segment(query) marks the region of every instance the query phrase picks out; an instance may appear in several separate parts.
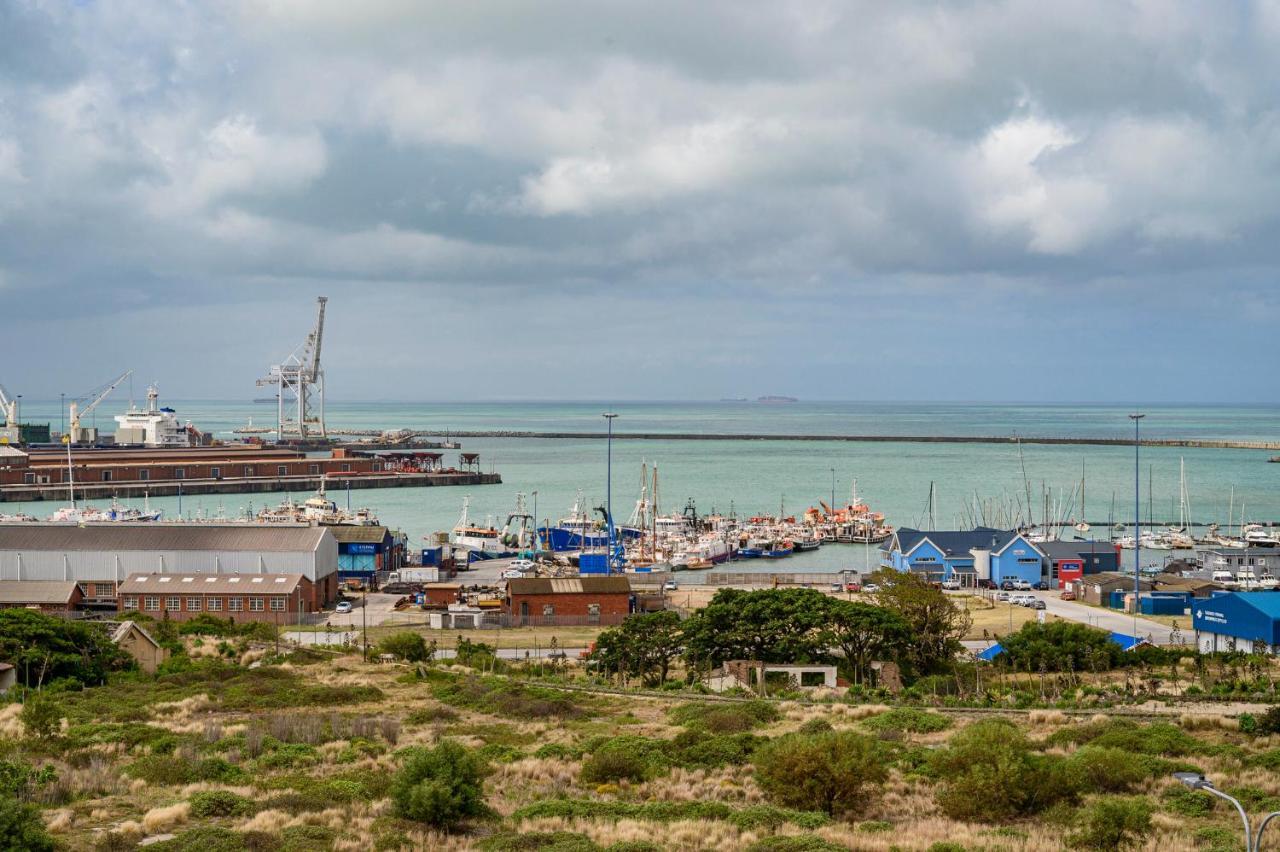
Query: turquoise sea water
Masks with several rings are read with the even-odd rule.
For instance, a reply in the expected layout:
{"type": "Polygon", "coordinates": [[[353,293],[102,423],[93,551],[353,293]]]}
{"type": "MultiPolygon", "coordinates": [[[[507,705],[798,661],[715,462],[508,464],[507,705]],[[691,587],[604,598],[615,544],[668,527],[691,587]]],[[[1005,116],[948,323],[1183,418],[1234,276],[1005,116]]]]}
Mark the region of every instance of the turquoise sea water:
{"type": "MultiPolygon", "coordinates": [[[[843,501],[855,476],[862,496],[898,527],[925,523],[930,482],[935,488],[935,516],[938,526],[955,526],[974,496],[998,502],[1026,502],[1023,463],[1039,520],[1042,486],[1064,496],[1078,485],[1084,465],[1087,520],[1133,522],[1134,452],[1128,447],[1022,445],[1022,461],[1015,445],[620,439],[613,442],[613,503],[615,516],[624,521],[637,498],[641,460],[659,463],[661,510],[678,511],[693,497],[700,512],[776,513],[781,504],[790,515],[831,496],[834,467],[836,500],[843,501]]],[[[606,407],[616,411],[615,432],[785,434],[992,435],[1131,437],[1129,410],[1118,406],[870,403],[617,403],[493,403],[348,403],[328,406],[330,428],[412,428],[444,432],[451,430],[603,431],[606,407]]],[[[480,452],[484,469],[501,473],[503,484],[469,488],[388,489],[351,491],[352,504],[374,507],[384,522],[407,531],[415,543],[431,531],[453,527],[465,493],[471,494],[473,519],[493,514],[500,524],[518,492],[536,492],[539,518],[563,516],[580,488],[589,506],[606,501],[604,440],[476,438],[463,440],[464,450],[480,452]]],[[[1237,520],[1242,502],[1248,519],[1280,521],[1280,464],[1267,464],[1267,451],[1202,449],[1142,448],[1140,461],[1143,517],[1151,510],[1158,521],[1176,519],[1180,459],[1184,459],[1194,521],[1226,523],[1230,491],[1234,485],[1237,520]]],[[[1280,437],[1280,406],[1198,407],[1147,407],[1142,433],[1150,437],[1276,440],[1280,437]]],[[[261,426],[274,423],[274,406],[244,402],[174,401],[180,417],[222,434],[252,418],[261,426]]],[[[863,548],[836,545],[775,564],[797,570],[863,566],[863,548]]],[[[244,506],[278,502],[284,495],[184,497],[183,512],[215,509],[220,499],[230,514],[244,506]]],[[[59,422],[58,403],[23,403],[24,420],[59,422]]],[[[103,403],[97,425],[107,432],[114,425],[111,416],[124,410],[128,400],[103,403]]],[[[155,498],[151,503],[175,514],[177,498],[155,498]]],[[[52,505],[26,508],[47,515],[52,505]]],[[[445,451],[448,464],[457,451],[445,451]]]]}

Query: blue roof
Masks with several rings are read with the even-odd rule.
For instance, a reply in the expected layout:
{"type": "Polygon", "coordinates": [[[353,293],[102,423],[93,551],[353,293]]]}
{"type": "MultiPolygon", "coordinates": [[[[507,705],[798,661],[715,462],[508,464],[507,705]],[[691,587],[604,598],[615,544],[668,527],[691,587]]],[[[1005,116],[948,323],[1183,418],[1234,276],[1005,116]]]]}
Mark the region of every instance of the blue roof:
{"type": "Polygon", "coordinates": [[[898,529],[897,540],[901,552],[906,553],[910,551],[922,540],[926,538],[943,551],[945,555],[968,554],[973,548],[986,548],[997,550],[1018,536],[1017,530],[1004,531],[986,527],[979,527],[971,530],[946,530],[924,531],[907,528],[898,529]]]}
{"type": "Polygon", "coordinates": [[[986,661],[991,661],[997,656],[1004,651],[1001,644],[997,643],[976,654],[977,658],[986,661]]]}
{"type": "Polygon", "coordinates": [[[1268,617],[1275,619],[1280,619],[1280,593],[1272,592],[1233,592],[1234,598],[1258,610],[1268,617]]]}
{"type": "Polygon", "coordinates": [[[1110,637],[1111,641],[1119,645],[1124,650],[1129,650],[1141,644],[1148,644],[1146,639],[1141,637],[1135,637],[1131,635],[1115,632],[1111,632],[1110,637]]]}

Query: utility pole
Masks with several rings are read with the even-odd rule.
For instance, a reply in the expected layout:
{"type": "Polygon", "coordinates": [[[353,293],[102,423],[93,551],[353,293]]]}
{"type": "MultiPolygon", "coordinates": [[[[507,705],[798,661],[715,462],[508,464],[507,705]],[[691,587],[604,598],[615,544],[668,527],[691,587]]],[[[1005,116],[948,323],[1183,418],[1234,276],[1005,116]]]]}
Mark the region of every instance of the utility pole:
{"type": "Polygon", "coordinates": [[[1133,634],[1135,641],[1138,635],[1137,616],[1139,607],[1140,587],[1141,522],[1140,517],[1140,422],[1146,414],[1136,413],[1129,415],[1134,424],[1135,495],[1134,576],[1134,589],[1133,634]]]}
{"type": "Polygon", "coordinates": [[[608,426],[607,455],[606,507],[608,530],[608,551],[607,561],[609,573],[613,573],[614,565],[615,531],[611,505],[611,457],[613,421],[619,416],[615,413],[605,413],[601,415],[606,419],[608,426]]]}

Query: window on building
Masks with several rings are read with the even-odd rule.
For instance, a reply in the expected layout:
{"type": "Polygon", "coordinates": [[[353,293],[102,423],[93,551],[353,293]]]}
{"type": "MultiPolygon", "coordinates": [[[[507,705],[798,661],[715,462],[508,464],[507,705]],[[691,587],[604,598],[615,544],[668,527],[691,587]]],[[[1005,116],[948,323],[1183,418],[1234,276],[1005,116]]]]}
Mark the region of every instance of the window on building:
{"type": "Polygon", "coordinates": [[[186,599],[187,611],[194,612],[201,611],[203,608],[201,598],[193,596],[186,599]]]}
{"type": "Polygon", "coordinates": [[[271,611],[285,611],[285,598],[283,597],[276,596],[271,598],[270,605],[271,611]]]}
{"type": "Polygon", "coordinates": [[[109,597],[114,595],[114,585],[110,583],[94,583],[94,594],[98,597],[109,597]]]}
{"type": "Polygon", "coordinates": [[[222,599],[217,597],[207,598],[208,608],[209,611],[222,611],[222,599]]]}
{"type": "Polygon", "coordinates": [[[250,477],[255,475],[255,467],[250,465],[246,465],[243,469],[243,476],[250,477]]]}
{"type": "Polygon", "coordinates": [[[243,610],[243,599],[238,597],[230,597],[228,600],[228,610],[234,612],[239,612],[243,610]]]}
{"type": "Polygon", "coordinates": [[[264,610],[264,600],[260,597],[254,597],[250,599],[250,611],[260,612],[264,610]]]}
{"type": "Polygon", "coordinates": [[[149,596],[145,598],[144,604],[146,611],[158,611],[160,608],[159,597],[149,596]]]}
{"type": "Polygon", "coordinates": [[[351,472],[351,465],[348,463],[342,463],[341,468],[341,472],[351,472]]]}
{"type": "Polygon", "coordinates": [[[138,479],[141,481],[149,481],[150,477],[150,473],[149,469],[140,469],[138,472],[138,479]]]}
{"type": "Polygon", "coordinates": [[[112,471],[108,470],[104,470],[102,473],[102,481],[107,482],[112,480],[112,471]]]}
{"type": "Polygon", "coordinates": [[[593,623],[598,623],[601,612],[601,605],[598,603],[590,603],[587,607],[588,620],[593,623]]]}
{"type": "Polygon", "coordinates": [[[35,484],[35,473],[25,473],[23,477],[24,484],[35,484]]]}
{"type": "Polygon", "coordinates": [[[126,597],[124,600],[124,610],[138,610],[138,597],[126,597]]]}
{"type": "Polygon", "coordinates": [[[286,465],[277,465],[277,472],[278,476],[283,476],[287,475],[288,469],[286,465]]]}
{"type": "Polygon", "coordinates": [[[165,608],[166,610],[175,612],[180,610],[180,597],[166,597],[165,608]]]}
{"type": "Polygon", "coordinates": [[[175,479],[185,479],[186,475],[185,468],[178,467],[180,468],[175,468],[173,474],[175,479]]]}
{"type": "Polygon", "coordinates": [[[542,615],[545,617],[554,617],[555,613],[554,605],[550,604],[544,604],[542,608],[542,615]]]}
{"type": "Polygon", "coordinates": [[[317,464],[311,464],[307,467],[310,474],[316,475],[320,473],[320,466],[317,464]]]}
{"type": "Polygon", "coordinates": [[[372,466],[372,471],[378,472],[383,470],[383,464],[380,462],[374,462],[372,466]]]}
{"type": "Polygon", "coordinates": [[[220,479],[222,475],[220,466],[213,466],[210,470],[210,477],[216,479],[220,479]]]}

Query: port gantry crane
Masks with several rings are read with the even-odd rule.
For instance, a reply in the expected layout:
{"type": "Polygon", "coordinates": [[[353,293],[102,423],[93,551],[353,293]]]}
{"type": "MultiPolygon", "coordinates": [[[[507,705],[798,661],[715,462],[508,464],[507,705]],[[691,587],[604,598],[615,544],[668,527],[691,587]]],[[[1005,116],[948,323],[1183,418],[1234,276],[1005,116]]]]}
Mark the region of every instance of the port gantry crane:
{"type": "Polygon", "coordinates": [[[18,418],[18,407],[17,400],[9,395],[4,386],[0,384],[0,418],[4,419],[3,425],[0,429],[0,443],[8,443],[15,444],[21,442],[21,430],[18,418]]]}
{"type": "Polygon", "coordinates": [[[98,437],[96,428],[91,427],[81,428],[81,418],[86,416],[93,412],[100,403],[117,387],[132,375],[133,370],[128,370],[113,381],[77,399],[72,400],[69,405],[69,422],[68,434],[71,444],[95,443],[98,437]],[[81,401],[84,399],[90,400],[81,409],[81,401]]]}
{"type": "Polygon", "coordinates": [[[327,438],[324,414],[324,374],[321,365],[321,353],[327,297],[321,296],[317,298],[317,316],[315,325],[301,346],[280,364],[272,366],[268,375],[257,380],[257,386],[276,386],[277,412],[277,440],[316,438],[327,438]],[[312,398],[314,392],[317,404],[313,405],[312,398]]]}

